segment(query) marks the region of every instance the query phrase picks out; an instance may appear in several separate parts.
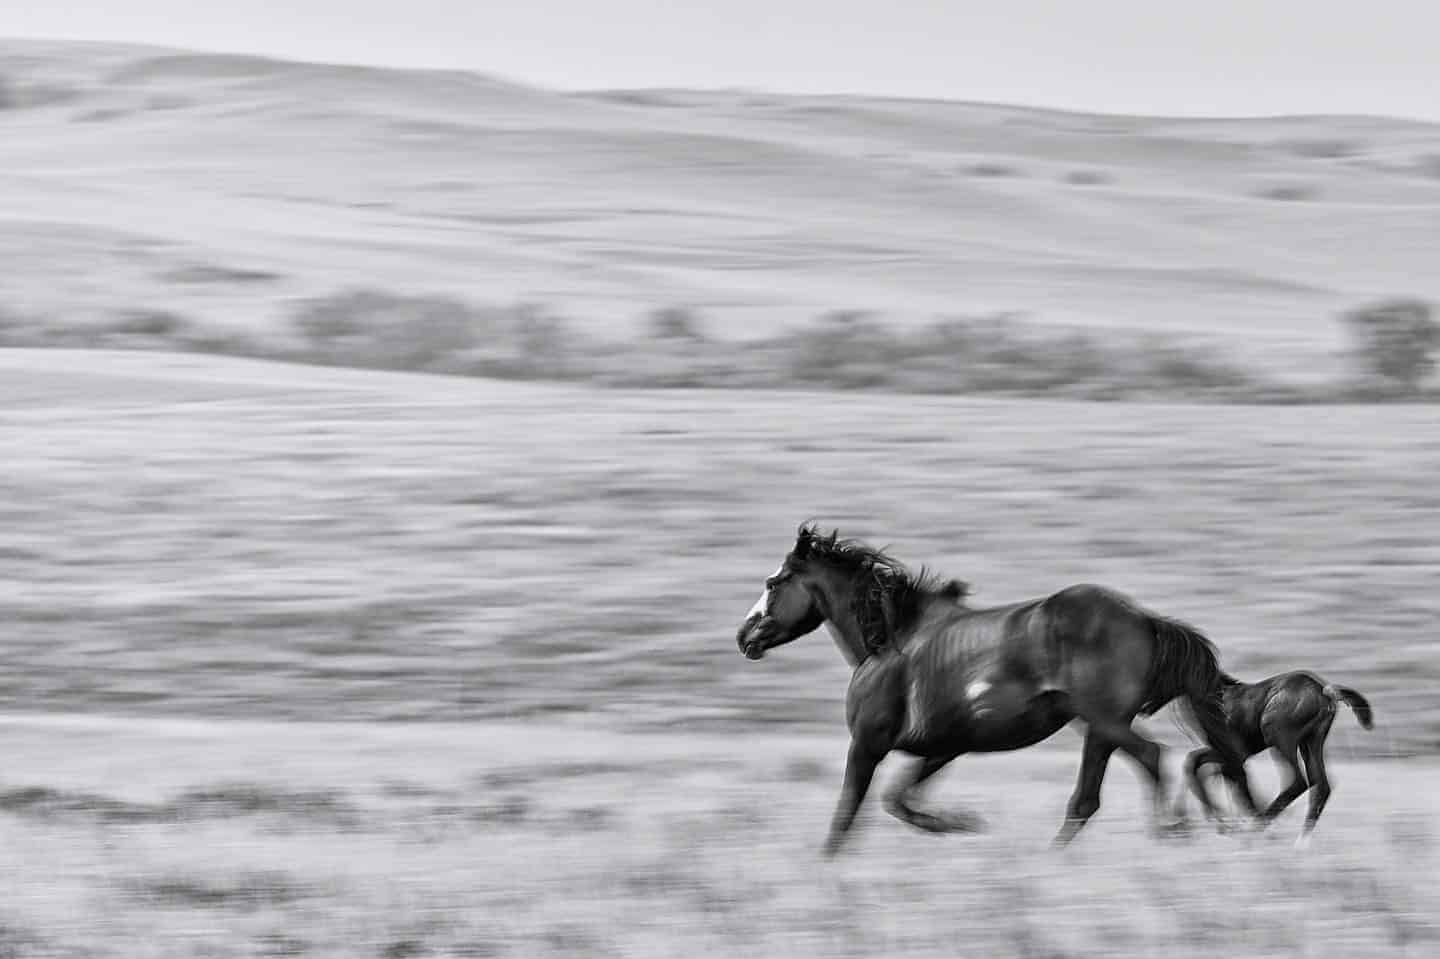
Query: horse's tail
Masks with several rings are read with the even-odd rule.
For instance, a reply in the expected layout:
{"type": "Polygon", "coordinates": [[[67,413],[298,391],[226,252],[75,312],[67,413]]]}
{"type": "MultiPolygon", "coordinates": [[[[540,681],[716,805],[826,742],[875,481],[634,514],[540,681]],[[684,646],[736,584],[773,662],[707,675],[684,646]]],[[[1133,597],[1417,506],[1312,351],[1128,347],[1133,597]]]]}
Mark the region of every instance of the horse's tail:
{"type": "Polygon", "coordinates": [[[1352,688],[1327,683],[1323,686],[1325,694],[1335,701],[1344,703],[1352,709],[1363,728],[1368,729],[1373,729],[1373,712],[1370,704],[1361,694],[1352,688]]]}
{"type": "Polygon", "coordinates": [[[1175,619],[1152,615],[1151,621],[1157,643],[1147,679],[1146,697],[1139,710],[1142,715],[1152,714],[1177,697],[1184,697],[1192,701],[1217,699],[1222,676],[1216,651],[1210,640],[1196,628],[1175,619]]]}
{"type": "Polygon", "coordinates": [[[1228,679],[1221,669],[1214,645],[1201,631],[1181,621],[1151,614],[1151,620],[1156,641],[1156,648],[1149,675],[1146,699],[1140,709],[1142,715],[1152,714],[1174,699],[1183,697],[1206,742],[1218,752],[1226,769],[1243,768],[1244,756],[1240,743],[1230,727],[1222,706],[1222,689],[1228,679]]]}

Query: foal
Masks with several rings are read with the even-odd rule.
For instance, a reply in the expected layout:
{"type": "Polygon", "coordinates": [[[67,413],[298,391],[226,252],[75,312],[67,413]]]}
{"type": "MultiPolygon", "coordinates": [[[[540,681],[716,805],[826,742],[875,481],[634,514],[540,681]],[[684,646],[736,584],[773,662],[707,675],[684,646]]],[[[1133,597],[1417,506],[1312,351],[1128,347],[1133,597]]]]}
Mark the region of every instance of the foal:
{"type": "MultiPolygon", "coordinates": [[[[1310,790],[1309,809],[1299,842],[1305,844],[1332,792],[1325,768],[1324,747],[1340,702],[1350,707],[1365,730],[1373,728],[1372,709],[1367,700],[1353,689],[1325,682],[1309,672],[1292,671],[1249,684],[1222,673],[1222,706],[1228,725],[1241,744],[1246,759],[1272,747],[1283,773],[1289,773],[1289,782],[1261,816],[1262,827],[1278,816],[1288,805],[1310,790]]],[[[1199,774],[1202,767],[1222,760],[1210,746],[1192,751],[1185,763],[1185,774],[1209,817],[1218,816],[1199,774]]]]}

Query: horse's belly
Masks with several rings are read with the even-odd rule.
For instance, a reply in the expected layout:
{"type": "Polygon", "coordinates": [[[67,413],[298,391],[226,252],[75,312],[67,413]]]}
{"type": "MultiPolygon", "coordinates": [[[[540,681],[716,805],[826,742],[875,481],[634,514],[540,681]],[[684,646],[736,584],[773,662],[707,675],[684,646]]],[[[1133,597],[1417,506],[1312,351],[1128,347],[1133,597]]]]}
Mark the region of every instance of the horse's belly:
{"type": "Polygon", "coordinates": [[[983,718],[975,722],[972,728],[970,752],[1008,751],[1028,747],[1049,738],[1066,725],[1072,717],[1048,703],[1042,702],[1019,716],[1003,722],[989,721],[983,718]]]}
{"type": "Polygon", "coordinates": [[[1047,739],[1074,717],[1063,708],[1060,695],[1055,693],[1037,693],[1025,684],[1000,684],[982,691],[972,684],[970,697],[945,709],[926,708],[913,702],[901,748],[918,755],[936,755],[948,753],[1005,751],[1023,748],[1047,739]]]}

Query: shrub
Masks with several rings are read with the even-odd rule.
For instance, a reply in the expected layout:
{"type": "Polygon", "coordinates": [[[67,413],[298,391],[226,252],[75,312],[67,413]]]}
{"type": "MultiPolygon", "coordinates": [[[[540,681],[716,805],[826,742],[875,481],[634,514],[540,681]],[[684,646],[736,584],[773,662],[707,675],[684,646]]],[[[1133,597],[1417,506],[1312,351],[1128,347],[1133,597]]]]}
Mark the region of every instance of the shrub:
{"type": "Polygon", "coordinates": [[[176,337],[189,327],[189,321],[184,317],[171,311],[150,309],[124,310],[116,319],[107,325],[106,332],[122,336],[131,336],[163,339],[176,337]]]}
{"type": "Polygon", "coordinates": [[[1366,144],[1362,141],[1334,138],[1300,138],[1285,142],[1281,145],[1295,156],[1311,159],[1342,159],[1355,156],[1363,151],[1366,144]]]}
{"type": "Polygon", "coordinates": [[[583,351],[579,346],[580,338],[565,320],[546,312],[540,306],[524,305],[515,310],[511,325],[511,332],[514,343],[511,365],[514,374],[546,379],[566,379],[575,377],[579,373],[578,357],[583,351]]]}
{"type": "Polygon", "coordinates": [[[1435,179],[1440,179],[1440,154],[1432,154],[1419,155],[1414,162],[1414,168],[1420,175],[1435,179]]]}
{"type": "Polygon", "coordinates": [[[1342,318],[1348,329],[1353,345],[1353,355],[1368,388],[1375,388],[1385,393],[1415,393],[1435,368],[1433,352],[1440,344],[1440,325],[1433,319],[1430,305],[1417,299],[1397,298],[1357,308],[1346,313],[1342,318]]]}
{"type": "Polygon", "coordinates": [[[1312,186],[1301,184],[1277,184],[1262,188],[1256,193],[1260,198],[1284,202],[1297,202],[1311,200],[1318,197],[1318,191],[1312,186]]]}
{"type": "Polygon", "coordinates": [[[702,342],[706,340],[701,319],[694,311],[681,307],[668,307],[652,311],[648,316],[647,327],[650,336],[655,339],[691,342],[702,342]]]}
{"type": "Polygon", "coordinates": [[[993,161],[982,161],[965,166],[962,171],[973,176],[992,178],[1016,177],[1022,175],[1022,171],[1013,166],[993,161]]]}
{"type": "Polygon", "coordinates": [[[478,344],[486,319],[461,300],[443,296],[409,296],[359,289],[305,302],[292,322],[313,359],[336,363],[404,369],[433,369],[478,344]]]}
{"type": "Polygon", "coordinates": [[[785,344],[790,375],[798,382],[806,384],[826,384],[847,388],[859,388],[886,384],[900,357],[895,354],[904,348],[904,337],[896,332],[887,330],[863,311],[834,311],[823,316],[812,326],[791,335],[785,344]]]}

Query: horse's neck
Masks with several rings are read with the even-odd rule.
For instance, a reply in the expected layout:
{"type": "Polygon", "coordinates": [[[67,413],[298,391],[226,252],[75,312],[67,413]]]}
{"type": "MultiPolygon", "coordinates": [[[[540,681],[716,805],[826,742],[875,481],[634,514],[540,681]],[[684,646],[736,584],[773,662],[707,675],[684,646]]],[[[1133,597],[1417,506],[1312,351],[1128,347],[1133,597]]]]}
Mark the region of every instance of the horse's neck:
{"type": "Polygon", "coordinates": [[[851,641],[834,621],[830,619],[825,619],[825,626],[836,646],[840,651],[850,666],[855,667],[862,661],[851,641]]]}
{"type": "Polygon", "coordinates": [[[824,598],[823,609],[827,630],[849,665],[855,667],[868,658],[869,654],[860,626],[851,607],[848,593],[849,583],[837,574],[823,591],[824,598]]]}

